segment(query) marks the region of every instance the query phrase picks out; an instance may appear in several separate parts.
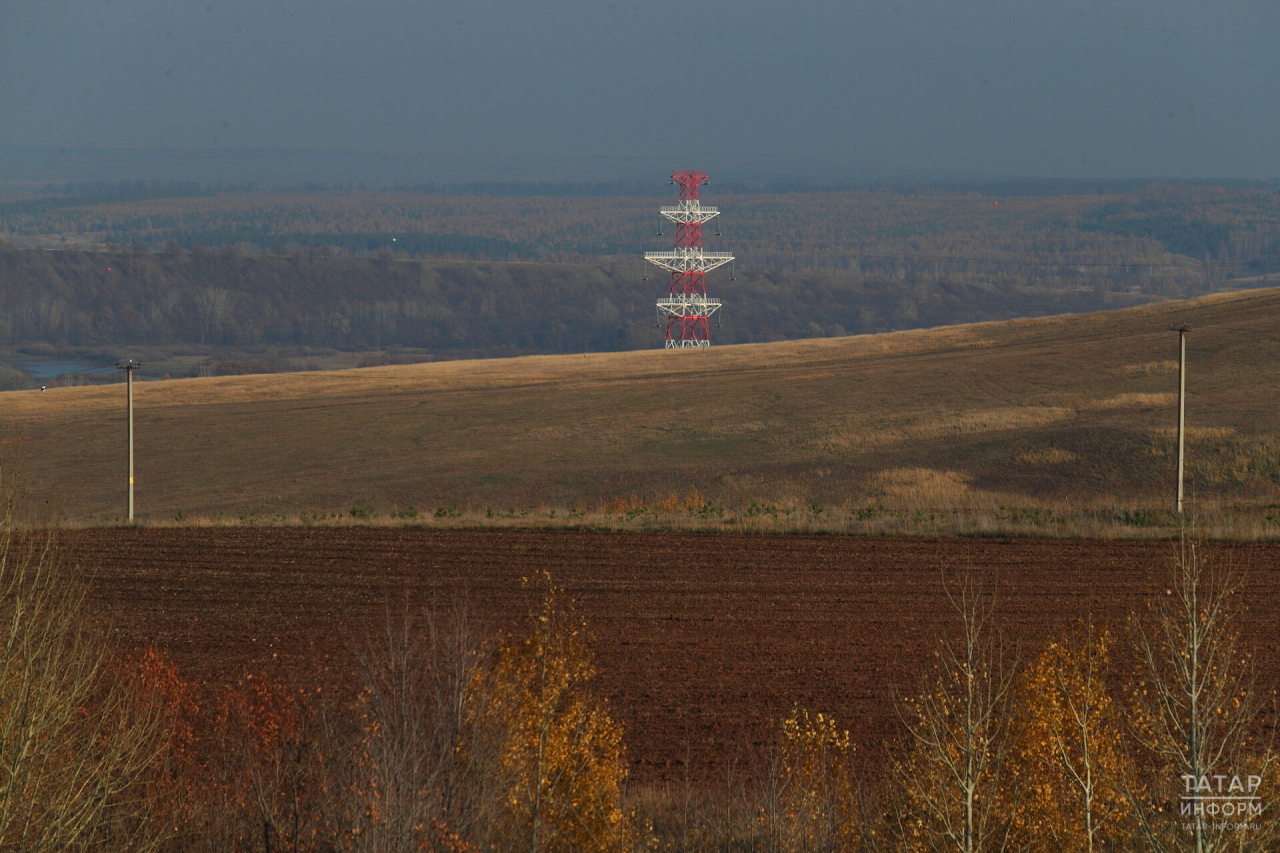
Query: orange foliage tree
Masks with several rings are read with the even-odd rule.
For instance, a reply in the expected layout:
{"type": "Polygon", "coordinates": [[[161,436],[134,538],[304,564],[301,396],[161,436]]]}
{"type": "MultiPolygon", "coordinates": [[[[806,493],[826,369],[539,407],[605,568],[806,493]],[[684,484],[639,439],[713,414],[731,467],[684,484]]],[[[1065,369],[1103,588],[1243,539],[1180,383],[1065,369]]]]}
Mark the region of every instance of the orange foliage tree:
{"type": "Polygon", "coordinates": [[[207,809],[205,842],[215,849],[285,851],[292,853],[330,849],[344,837],[341,816],[336,810],[329,746],[318,735],[314,711],[316,696],[299,695],[261,674],[251,674],[223,691],[209,715],[207,748],[212,748],[206,775],[207,809]]]}
{"type": "Polygon", "coordinates": [[[859,811],[852,765],[854,748],[848,731],[839,729],[833,717],[820,713],[811,715],[807,710],[796,708],[784,722],[780,759],[781,776],[779,846],[788,853],[843,853],[857,849],[860,843],[859,811]]]}
{"type": "Polygon", "coordinates": [[[507,640],[498,647],[491,664],[474,678],[468,695],[464,748],[475,775],[474,788],[497,794],[482,808],[487,813],[485,847],[521,853],[606,853],[626,849],[633,840],[631,822],[621,806],[621,789],[626,773],[621,727],[588,688],[594,673],[584,625],[562,601],[562,595],[545,572],[535,580],[542,599],[530,615],[530,631],[524,636],[507,640]]]}
{"type": "Polygon", "coordinates": [[[208,757],[201,748],[202,708],[196,688],[180,676],[174,663],[157,649],[147,648],[140,653],[123,660],[116,666],[117,676],[129,685],[138,704],[149,709],[157,722],[156,733],[157,741],[152,763],[140,777],[129,796],[122,801],[118,819],[109,840],[112,848],[140,852],[174,849],[194,849],[202,837],[205,817],[200,808],[210,797],[210,791],[200,789],[208,784],[208,757]]]}
{"type": "Polygon", "coordinates": [[[1108,689],[1107,678],[1112,640],[1108,631],[1083,623],[1072,640],[1051,642],[1019,680],[1016,703],[1020,735],[1015,763],[1025,794],[1018,813],[1018,844],[1031,853],[1092,853],[1100,849],[1112,849],[1130,837],[1130,810],[1125,794],[1126,774],[1121,721],[1108,689]]]}

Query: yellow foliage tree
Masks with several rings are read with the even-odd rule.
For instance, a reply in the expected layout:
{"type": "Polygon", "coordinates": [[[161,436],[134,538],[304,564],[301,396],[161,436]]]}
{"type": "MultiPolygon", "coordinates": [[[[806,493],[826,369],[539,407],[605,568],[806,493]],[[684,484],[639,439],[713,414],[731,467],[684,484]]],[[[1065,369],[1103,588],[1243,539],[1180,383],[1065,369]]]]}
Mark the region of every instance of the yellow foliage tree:
{"type": "Polygon", "coordinates": [[[778,833],[781,849],[790,853],[838,853],[855,850],[859,843],[858,805],[853,778],[852,759],[855,748],[847,730],[840,730],[833,717],[820,713],[812,715],[807,710],[796,708],[784,722],[781,755],[782,788],[781,793],[781,825],[778,833]]]}
{"type": "Polygon", "coordinates": [[[1128,824],[1131,811],[1125,797],[1125,767],[1121,725],[1106,683],[1112,637],[1106,630],[1083,623],[1072,642],[1051,642],[1020,678],[1015,706],[1018,711],[1020,734],[1014,765],[1023,782],[1024,799],[1018,812],[1016,832],[1021,847],[1033,853],[1092,853],[1099,849],[1111,849],[1130,834],[1128,824]]]}
{"type": "Polygon", "coordinates": [[[488,666],[473,680],[467,704],[467,736],[463,748],[477,778],[476,790],[498,791],[502,795],[487,805],[488,848],[521,853],[609,853],[627,848],[631,842],[630,822],[620,805],[621,786],[626,774],[621,727],[587,687],[594,674],[584,626],[560,600],[562,595],[545,572],[535,581],[542,590],[541,604],[531,615],[531,629],[527,636],[502,643],[488,666]]]}
{"type": "Polygon", "coordinates": [[[137,675],[112,663],[112,649],[87,602],[88,586],[63,557],[54,534],[35,531],[20,534],[17,482],[0,460],[0,849],[37,853],[89,849],[151,849],[151,839],[136,837],[135,828],[149,819],[147,805],[137,800],[163,750],[159,704],[142,695],[137,675]]]}

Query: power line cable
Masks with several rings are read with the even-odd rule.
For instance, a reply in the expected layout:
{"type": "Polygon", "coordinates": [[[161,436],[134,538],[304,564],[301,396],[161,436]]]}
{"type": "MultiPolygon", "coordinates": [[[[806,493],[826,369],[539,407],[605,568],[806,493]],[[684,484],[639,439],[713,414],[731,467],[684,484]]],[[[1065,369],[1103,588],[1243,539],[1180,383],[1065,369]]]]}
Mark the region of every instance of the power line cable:
{"type": "MultiPolygon", "coordinates": [[[[1179,269],[1191,272],[1200,272],[1186,265],[1159,261],[1133,260],[1116,262],[1084,261],[1079,260],[1031,261],[989,257],[889,253],[851,249],[835,249],[824,247],[807,248],[783,246],[774,241],[782,250],[843,257],[853,260],[860,258],[869,258],[893,260],[968,263],[989,266],[1009,266],[1043,268],[1052,267],[1087,267],[1096,269],[1143,268],[1179,269]]],[[[1208,262],[1208,268],[1252,268],[1260,266],[1280,266],[1280,258],[1273,260],[1234,262],[1208,262]]],[[[734,244],[770,242],[757,238],[737,238],[734,244]]]]}

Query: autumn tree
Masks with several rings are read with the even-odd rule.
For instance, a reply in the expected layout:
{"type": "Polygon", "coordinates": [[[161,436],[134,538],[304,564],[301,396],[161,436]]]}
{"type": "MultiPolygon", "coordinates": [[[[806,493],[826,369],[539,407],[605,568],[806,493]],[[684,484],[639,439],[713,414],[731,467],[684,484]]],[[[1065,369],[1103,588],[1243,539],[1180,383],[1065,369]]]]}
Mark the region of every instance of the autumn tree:
{"type": "Polygon", "coordinates": [[[206,805],[219,794],[210,789],[208,754],[201,748],[202,710],[195,686],[181,677],[174,662],[156,648],[148,648],[114,661],[113,672],[127,680],[136,702],[152,711],[157,721],[157,748],[152,761],[116,807],[117,813],[108,832],[102,836],[101,847],[143,853],[157,851],[198,849],[206,828],[206,805]]]}
{"type": "Polygon", "coordinates": [[[519,853],[603,853],[625,849],[631,841],[631,824],[621,805],[621,787],[626,775],[621,726],[612,719],[605,704],[589,690],[594,671],[583,622],[563,600],[563,594],[544,572],[530,585],[540,592],[540,601],[530,614],[528,633],[501,642],[490,665],[473,679],[466,706],[464,752],[468,755],[476,787],[500,794],[485,806],[488,830],[484,846],[519,853]]]}
{"type": "Polygon", "coordinates": [[[1020,679],[1016,691],[1019,737],[1015,764],[1026,793],[1018,811],[1017,841],[1031,853],[1093,853],[1101,849],[1113,849],[1129,836],[1129,809],[1124,793],[1126,768],[1120,714],[1109,691],[1108,678],[1113,641],[1110,632],[1084,621],[1066,641],[1051,641],[1020,679]]]}
{"type": "Polygon", "coordinates": [[[332,782],[330,745],[322,735],[316,712],[321,701],[315,689],[292,689],[262,673],[250,673],[224,690],[213,705],[207,724],[215,751],[206,783],[217,798],[210,815],[205,843],[214,849],[280,851],[290,853],[325,850],[341,835],[332,782]]]}
{"type": "MultiPolygon", "coordinates": [[[[464,601],[458,600],[445,610],[433,606],[417,612],[407,606],[397,615],[388,612],[378,633],[359,655],[364,686],[358,700],[359,742],[351,789],[357,800],[356,828],[351,847],[360,851],[453,850],[480,833],[474,822],[483,793],[468,789],[468,769],[462,753],[469,687],[488,664],[486,645],[474,627],[464,601]]],[[[472,741],[470,758],[478,758],[479,745],[472,741]]],[[[470,698],[477,701],[482,693],[478,686],[470,698]]]]}
{"type": "Polygon", "coordinates": [[[781,773],[778,838],[781,849],[790,853],[843,853],[857,849],[859,842],[859,808],[853,771],[854,746],[847,730],[840,730],[832,716],[821,713],[813,714],[797,707],[784,722],[779,764],[781,773]]]}
{"type": "Polygon", "coordinates": [[[980,590],[971,575],[965,575],[957,587],[945,582],[946,594],[961,627],[958,639],[940,641],[934,653],[934,665],[917,696],[899,701],[899,710],[909,736],[909,751],[891,767],[897,795],[892,808],[902,849],[935,853],[1000,853],[1008,848],[1012,824],[1010,816],[1016,797],[1011,793],[1006,764],[1011,748],[1011,694],[1014,667],[1005,665],[992,625],[993,599],[980,590]]]}
{"type": "Polygon", "coordinates": [[[29,530],[19,536],[16,480],[0,469],[0,786],[0,850],[19,850],[29,853],[83,849],[119,836],[135,787],[161,751],[156,706],[139,700],[137,679],[125,668],[111,667],[112,649],[86,606],[87,585],[66,561],[53,534],[29,530]]]}
{"type": "Polygon", "coordinates": [[[1247,788],[1250,775],[1265,781],[1276,764],[1273,744],[1260,736],[1263,707],[1258,693],[1250,653],[1240,645],[1237,631],[1239,578],[1227,566],[1206,564],[1199,545],[1183,535],[1176,552],[1170,585],[1134,627],[1137,654],[1143,671],[1134,699],[1132,734],[1136,745],[1150,761],[1152,776],[1143,788],[1135,784],[1129,792],[1142,836],[1153,851],[1187,851],[1211,853],[1228,850],[1269,850],[1275,839],[1275,827],[1260,823],[1258,829],[1240,829],[1257,815],[1249,810],[1261,801],[1226,799],[1222,797],[1257,795],[1259,790],[1247,788]]]}

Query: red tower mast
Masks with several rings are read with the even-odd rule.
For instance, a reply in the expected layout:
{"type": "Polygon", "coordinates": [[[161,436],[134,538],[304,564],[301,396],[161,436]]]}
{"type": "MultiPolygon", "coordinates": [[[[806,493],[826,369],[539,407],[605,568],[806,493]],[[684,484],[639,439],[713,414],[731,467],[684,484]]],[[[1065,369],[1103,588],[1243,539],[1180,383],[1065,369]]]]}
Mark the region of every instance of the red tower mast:
{"type": "Polygon", "coordinates": [[[661,215],[676,224],[674,251],[645,253],[645,261],[671,271],[671,287],[669,296],[656,302],[659,318],[666,318],[666,348],[709,347],[709,317],[721,308],[721,300],[706,297],[706,273],[734,259],[730,253],[708,253],[704,251],[702,226],[719,214],[718,208],[700,205],[699,188],[707,182],[707,174],[693,171],[679,171],[672,174],[672,182],[679,186],[679,206],[661,208],[661,215]]]}

